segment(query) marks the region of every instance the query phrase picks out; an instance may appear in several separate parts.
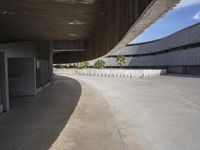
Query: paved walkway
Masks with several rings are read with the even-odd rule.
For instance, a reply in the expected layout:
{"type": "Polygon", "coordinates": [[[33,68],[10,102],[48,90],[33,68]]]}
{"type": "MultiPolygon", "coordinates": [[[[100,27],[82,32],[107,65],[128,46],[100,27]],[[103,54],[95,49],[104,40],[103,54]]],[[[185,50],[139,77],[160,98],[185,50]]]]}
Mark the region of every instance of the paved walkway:
{"type": "Polygon", "coordinates": [[[11,111],[0,115],[0,150],[57,150],[120,150],[124,149],[124,144],[109,107],[100,93],[90,87],[71,78],[61,76],[57,76],[54,85],[45,90],[35,97],[25,97],[11,98],[11,111]]]}
{"type": "Polygon", "coordinates": [[[200,144],[200,78],[174,77],[169,76],[153,78],[120,78],[76,76],[69,77],[61,74],[56,77],[55,83],[35,97],[25,97],[11,98],[11,112],[0,114],[0,150],[94,150],[191,150],[199,150],[200,144]]]}

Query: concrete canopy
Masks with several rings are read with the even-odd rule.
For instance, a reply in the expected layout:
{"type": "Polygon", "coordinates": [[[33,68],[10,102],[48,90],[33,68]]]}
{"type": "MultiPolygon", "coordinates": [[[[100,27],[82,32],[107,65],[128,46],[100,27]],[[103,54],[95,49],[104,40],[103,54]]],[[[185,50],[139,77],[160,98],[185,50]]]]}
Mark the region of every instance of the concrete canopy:
{"type": "Polygon", "coordinates": [[[105,0],[19,0],[1,0],[0,3],[0,38],[0,42],[12,42],[33,41],[66,40],[78,40],[87,39],[90,35],[95,29],[100,17],[102,16],[105,5],[105,0]]]}
{"type": "Polygon", "coordinates": [[[50,41],[51,45],[50,47],[56,52],[54,55],[54,63],[59,63],[76,62],[90,60],[105,55],[109,52],[111,52],[124,46],[139,34],[147,27],[155,21],[162,15],[181,0],[23,0],[19,1],[15,0],[1,0],[0,3],[0,42],[3,43],[9,42],[36,41],[50,41]]]}

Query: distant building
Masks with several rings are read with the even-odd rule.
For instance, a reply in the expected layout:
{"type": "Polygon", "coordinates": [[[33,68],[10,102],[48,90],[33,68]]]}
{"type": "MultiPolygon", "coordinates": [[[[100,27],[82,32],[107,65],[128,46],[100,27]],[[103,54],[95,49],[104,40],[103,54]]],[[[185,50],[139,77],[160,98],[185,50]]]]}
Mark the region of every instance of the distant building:
{"type": "Polygon", "coordinates": [[[113,55],[110,55],[105,58],[103,58],[106,62],[106,67],[110,67],[114,68],[118,67],[116,62],[116,58],[119,54],[123,54],[126,58],[126,63],[122,66],[125,68],[165,68],[171,73],[179,73],[196,74],[200,74],[200,23],[184,29],[173,34],[167,37],[157,40],[143,43],[127,45],[127,46],[114,53],[113,55]]]}

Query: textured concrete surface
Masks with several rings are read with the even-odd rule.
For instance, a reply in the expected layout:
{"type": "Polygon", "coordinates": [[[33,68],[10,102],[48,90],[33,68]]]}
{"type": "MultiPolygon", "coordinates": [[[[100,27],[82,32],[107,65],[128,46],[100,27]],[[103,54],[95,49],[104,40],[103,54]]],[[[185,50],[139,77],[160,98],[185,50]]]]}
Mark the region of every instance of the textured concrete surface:
{"type": "Polygon", "coordinates": [[[0,150],[49,150],[47,149],[56,150],[88,150],[92,149],[99,150],[121,150],[126,148],[119,130],[109,107],[100,93],[86,84],[77,81],[71,78],[61,76],[57,76],[54,84],[35,97],[23,97],[11,98],[11,110],[8,112],[0,115],[0,150]]]}
{"type": "MultiPolygon", "coordinates": [[[[150,78],[142,78],[144,79],[136,78],[120,78],[98,77],[77,76],[74,78],[81,80],[96,89],[104,96],[112,111],[119,129],[122,135],[122,137],[128,150],[199,150],[200,146],[200,105],[200,91],[199,93],[200,85],[200,78],[181,77],[169,76],[150,78]]],[[[112,147],[110,149],[115,150],[112,147]]]]}

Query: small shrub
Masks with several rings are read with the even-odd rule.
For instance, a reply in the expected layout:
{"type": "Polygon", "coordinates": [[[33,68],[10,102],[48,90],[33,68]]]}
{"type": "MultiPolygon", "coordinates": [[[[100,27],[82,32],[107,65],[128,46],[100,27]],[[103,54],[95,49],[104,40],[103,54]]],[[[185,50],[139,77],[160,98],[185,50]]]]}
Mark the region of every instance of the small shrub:
{"type": "Polygon", "coordinates": [[[78,63],[71,63],[70,66],[70,68],[78,68],[78,63]]]}
{"type": "Polygon", "coordinates": [[[105,68],[106,62],[103,60],[97,60],[94,65],[95,68],[101,69],[105,68]]]}
{"type": "Polygon", "coordinates": [[[61,68],[69,68],[69,64],[63,64],[62,63],[61,68]]]}
{"type": "Polygon", "coordinates": [[[81,62],[77,64],[77,68],[80,69],[85,69],[89,67],[89,62],[85,61],[86,62],[81,62]]]}

